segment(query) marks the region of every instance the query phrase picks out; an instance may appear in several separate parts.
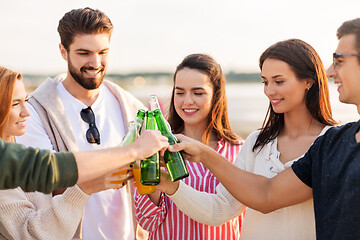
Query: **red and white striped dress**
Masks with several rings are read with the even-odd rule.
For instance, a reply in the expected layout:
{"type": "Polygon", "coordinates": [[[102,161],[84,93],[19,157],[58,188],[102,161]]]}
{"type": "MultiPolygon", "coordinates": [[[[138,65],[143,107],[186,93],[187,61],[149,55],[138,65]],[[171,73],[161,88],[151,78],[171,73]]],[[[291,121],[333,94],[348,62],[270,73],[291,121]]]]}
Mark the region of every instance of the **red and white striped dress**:
{"type": "MultiPolygon", "coordinates": [[[[136,191],[135,195],[136,217],[140,225],[145,229],[149,231],[149,239],[166,240],[202,240],[206,239],[231,240],[240,239],[240,232],[244,213],[220,226],[216,227],[202,224],[193,220],[179,210],[173,202],[164,194],[162,193],[159,206],[154,205],[147,195],[139,195],[136,191]]],[[[189,172],[189,177],[182,179],[186,184],[200,191],[211,193],[215,193],[216,187],[219,183],[213,174],[200,163],[194,163],[186,161],[189,172]]],[[[232,163],[234,162],[244,141],[239,141],[239,145],[233,145],[223,140],[219,140],[216,151],[220,154],[228,159],[232,163]]]]}

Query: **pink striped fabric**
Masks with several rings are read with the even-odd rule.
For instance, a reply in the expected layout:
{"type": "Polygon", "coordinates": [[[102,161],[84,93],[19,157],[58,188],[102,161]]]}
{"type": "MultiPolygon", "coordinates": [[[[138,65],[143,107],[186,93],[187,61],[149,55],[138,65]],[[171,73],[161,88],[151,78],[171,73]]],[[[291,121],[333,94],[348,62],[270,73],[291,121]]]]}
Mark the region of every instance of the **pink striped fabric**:
{"type": "MultiPolygon", "coordinates": [[[[216,227],[202,224],[193,220],[180,211],[172,201],[164,194],[162,194],[159,206],[154,205],[147,195],[140,195],[135,192],[136,217],[139,223],[142,227],[150,232],[149,239],[164,240],[186,240],[195,240],[214,239],[225,240],[240,239],[240,232],[244,213],[241,215],[220,226],[216,227]]],[[[186,184],[200,191],[215,193],[216,187],[219,183],[212,173],[200,163],[193,163],[186,161],[189,172],[189,176],[183,180],[186,184]]],[[[216,151],[233,163],[237,156],[243,143],[241,140],[238,145],[233,145],[223,140],[219,140],[216,151]]]]}

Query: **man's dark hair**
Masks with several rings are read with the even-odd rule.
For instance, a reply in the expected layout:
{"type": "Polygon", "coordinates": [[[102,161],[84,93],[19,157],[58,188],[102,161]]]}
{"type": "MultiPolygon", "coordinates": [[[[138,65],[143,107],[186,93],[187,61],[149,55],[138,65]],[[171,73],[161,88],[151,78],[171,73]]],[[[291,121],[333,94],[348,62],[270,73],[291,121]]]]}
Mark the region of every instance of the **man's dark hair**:
{"type": "Polygon", "coordinates": [[[95,10],[87,7],[86,8],[74,9],[69,12],[67,12],[59,22],[58,29],[59,34],[61,39],[61,43],[67,51],[69,51],[69,47],[73,41],[74,37],[79,34],[100,34],[105,33],[109,35],[109,39],[111,37],[113,26],[110,20],[106,14],[99,10],[95,10]]]}
{"type": "MultiPolygon", "coordinates": [[[[355,48],[356,48],[357,53],[360,53],[360,18],[355,18],[357,19],[350,20],[345,22],[338,28],[337,33],[337,38],[339,39],[345,35],[351,34],[355,34],[356,38],[355,48]]],[[[360,57],[358,57],[358,60],[360,64],[360,57]]]]}

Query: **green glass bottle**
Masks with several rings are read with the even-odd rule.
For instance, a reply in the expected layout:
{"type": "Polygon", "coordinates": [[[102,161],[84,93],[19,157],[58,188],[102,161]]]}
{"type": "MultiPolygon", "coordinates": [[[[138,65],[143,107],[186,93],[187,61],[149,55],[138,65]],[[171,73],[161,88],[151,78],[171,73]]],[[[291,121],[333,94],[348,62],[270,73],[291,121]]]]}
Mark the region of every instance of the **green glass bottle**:
{"type": "MultiPolygon", "coordinates": [[[[137,114],[136,119],[132,122],[131,122],[127,133],[124,137],[120,145],[123,146],[127,145],[133,142],[140,134],[145,117],[147,111],[140,109],[137,114]]],[[[134,180],[136,188],[136,191],[140,194],[148,194],[153,192],[156,190],[155,186],[146,186],[142,184],[141,183],[141,170],[139,165],[136,162],[132,162],[129,167],[133,170],[132,171],[134,176],[134,180]]],[[[115,173],[113,174],[127,174],[127,170],[122,170],[115,173]]]]}
{"type": "Polygon", "coordinates": [[[146,112],[142,109],[139,109],[137,113],[136,119],[132,122],[130,124],[128,131],[124,137],[120,145],[123,146],[127,145],[133,142],[140,134],[141,129],[144,121],[146,112]]]}
{"type": "MultiPolygon", "coordinates": [[[[133,142],[140,134],[141,129],[145,118],[145,114],[146,114],[145,110],[139,109],[141,110],[138,110],[136,118],[134,121],[130,122],[129,127],[127,132],[123,138],[120,144],[120,146],[124,146],[129,144],[133,142]]],[[[128,170],[126,169],[124,170],[118,171],[113,174],[115,175],[122,175],[127,174],[128,170]]],[[[135,162],[129,165],[129,168],[132,168],[135,162]]]]}
{"type": "MultiPolygon", "coordinates": [[[[141,183],[144,185],[151,186],[158,185],[160,182],[160,163],[159,154],[158,152],[153,155],[145,159],[142,159],[140,164],[141,170],[141,183]]],[[[156,125],[154,113],[153,111],[147,111],[146,129],[150,130],[154,130],[156,129],[156,125]]]]}
{"type": "MultiPolygon", "coordinates": [[[[166,150],[164,154],[164,160],[169,174],[172,181],[176,181],[189,176],[189,173],[184,160],[180,152],[171,152],[166,150]]],[[[154,112],[157,126],[162,135],[167,137],[170,145],[176,144],[178,141],[176,137],[172,134],[170,126],[164,117],[162,113],[156,96],[152,95],[149,99],[150,107],[154,112]]]]}

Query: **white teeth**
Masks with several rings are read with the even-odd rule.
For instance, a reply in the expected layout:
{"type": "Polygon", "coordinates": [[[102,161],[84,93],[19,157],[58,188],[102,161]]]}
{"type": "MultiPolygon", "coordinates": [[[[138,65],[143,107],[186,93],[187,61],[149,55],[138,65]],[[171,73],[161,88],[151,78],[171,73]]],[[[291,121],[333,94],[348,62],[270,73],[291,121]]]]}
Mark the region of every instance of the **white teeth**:
{"type": "Polygon", "coordinates": [[[342,87],[343,83],[342,85],[342,82],[338,81],[335,81],[334,83],[338,88],[342,87]]]}
{"type": "Polygon", "coordinates": [[[190,113],[195,112],[198,110],[192,109],[184,109],[184,112],[190,113]]]}
{"type": "Polygon", "coordinates": [[[97,71],[93,70],[85,70],[86,73],[94,75],[98,74],[100,71],[101,70],[95,70],[97,71]]]}
{"type": "Polygon", "coordinates": [[[280,102],[282,100],[271,100],[271,102],[276,103],[280,102]]]}

